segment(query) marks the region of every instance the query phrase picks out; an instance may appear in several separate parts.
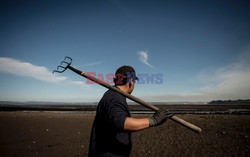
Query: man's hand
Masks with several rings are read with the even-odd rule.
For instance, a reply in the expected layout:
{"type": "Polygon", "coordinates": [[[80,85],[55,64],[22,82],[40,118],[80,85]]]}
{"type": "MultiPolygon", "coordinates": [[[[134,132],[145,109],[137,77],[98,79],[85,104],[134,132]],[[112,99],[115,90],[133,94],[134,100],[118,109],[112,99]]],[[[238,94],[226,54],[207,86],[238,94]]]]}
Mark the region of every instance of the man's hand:
{"type": "Polygon", "coordinates": [[[175,114],[169,113],[168,109],[166,109],[160,108],[153,116],[148,118],[149,122],[149,125],[150,127],[159,125],[165,122],[166,121],[168,121],[166,120],[174,115],[175,114]]]}

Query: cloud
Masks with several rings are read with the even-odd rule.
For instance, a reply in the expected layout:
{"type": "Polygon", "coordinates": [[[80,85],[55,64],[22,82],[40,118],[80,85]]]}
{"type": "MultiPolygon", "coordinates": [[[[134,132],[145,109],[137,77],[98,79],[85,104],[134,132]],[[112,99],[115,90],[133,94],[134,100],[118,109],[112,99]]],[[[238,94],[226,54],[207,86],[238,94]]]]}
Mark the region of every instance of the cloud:
{"type": "Polygon", "coordinates": [[[104,63],[101,61],[94,61],[96,62],[92,62],[84,65],[75,65],[75,67],[81,68],[85,67],[89,67],[98,65],[104,63]]]}
{"type": "Polygon", "coordinates": [[[249,56],[247,57],[240,57],[236,62],[213,71],[203,72],[200,77],[200,80],[206,85],[201,88],[200,92],[213,98],[214,99],[249,99],[250,97],[250,57],[249,59],[250,53],[243,56],[249,56]]]}
{"type": "Polygon", "coordinates": [[[219,68],[212,70],[204,70],[198,74],[197,81],[204,84],[196,91],[194,92],[179,93],[162,95],[150,96],[146,96],[142,97],[147,101],[166,102],[208,102],[214,100],[226,100],[249,99],[250,97],[250,51],[247,53],[241,54],[239,58],[235,62],[219,68]]]}
{"type": "Polygon", "coordinates": [[[153,67],[153,65],[151,65],[148,61],[148,52],[146,51],[140,51],[138,52],[139,58],[140,61],[148,66],[153,67]]]}
{"type": "Polygon", "coordinates": [[[22,62],[18,60],[12,59],[13,58],[0,57],[0,72],[4,72],[19,76],[31,77],[32,78],[43,81],[53,83],[65,82],[70,84],[86,86],[87,85],[82,82],[78,81],[73,81],[63,76],[59,76],[55,74],[52,74],[46,67],[34,65],[30,63],[26,62],[22,62]]]}
{"type": "Polygon", "coordinates": [[[86,65],[85,66],[85,67],[90,66],[98,65],[102,63],[102,61],[96,61],[98,62],[93,62],[86,65]]]}
{"type": "Polygon", "coordinates": [[[214,99],[210,99],[206,96],[202,94],[194,93],[191,93],[187,94],[172,94],[164,95],[148,96],[143,96],[142,99],[149,102],[207,102],[212,100],[214,99]]]}

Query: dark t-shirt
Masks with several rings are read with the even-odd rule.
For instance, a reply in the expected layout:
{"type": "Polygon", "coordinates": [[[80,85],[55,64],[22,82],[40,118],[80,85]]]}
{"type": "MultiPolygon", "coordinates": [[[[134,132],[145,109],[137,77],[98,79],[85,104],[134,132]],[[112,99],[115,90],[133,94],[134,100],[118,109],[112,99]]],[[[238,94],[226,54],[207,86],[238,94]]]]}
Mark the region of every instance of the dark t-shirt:
{"type": "Polygon", "coordinates": [[[130,154],[132,145],[131,140],[131,133],[124,130],[124,124],[126,117],[130,117],[130,112],[127,105],[126,98],[120,94],[112,90],[108,90],[104,95],[100,101],[98,105],[94,122],[92,128],[89,149],[89,156],[92,157],[98,156],[102,157],[111,156],[129,156],[130,154]]]}

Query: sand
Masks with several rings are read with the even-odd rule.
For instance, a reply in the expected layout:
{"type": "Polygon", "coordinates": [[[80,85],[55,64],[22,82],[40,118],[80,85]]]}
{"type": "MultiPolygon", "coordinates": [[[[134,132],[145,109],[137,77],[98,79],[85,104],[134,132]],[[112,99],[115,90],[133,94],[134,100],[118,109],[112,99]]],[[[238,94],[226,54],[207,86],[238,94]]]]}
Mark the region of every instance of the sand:
{"type": "MultiPolygon", "coordinates": [[[[177,124],[170,120],[164,124],[160,126],[133,133],[133,146],[131,156],[135,157],[139,156],[143,157],[156,156],[154,157],[171,156],[248,156],[250,153],[250,115],[234,115],[216,114],[195,115],[183,114],[177,116],[197,125],[203,129],[203,133],[199,134],[195,133],[177,124]]],[[[95,114],[58,112],[0,112],[0,156],[5,157],[77,157],[79,156],[84,157],[88,155],[88,146],[91,128],[94,116],[95,114]]],[[[149,115],[132,115],[136,117],[144,117],[149,115]]]]}

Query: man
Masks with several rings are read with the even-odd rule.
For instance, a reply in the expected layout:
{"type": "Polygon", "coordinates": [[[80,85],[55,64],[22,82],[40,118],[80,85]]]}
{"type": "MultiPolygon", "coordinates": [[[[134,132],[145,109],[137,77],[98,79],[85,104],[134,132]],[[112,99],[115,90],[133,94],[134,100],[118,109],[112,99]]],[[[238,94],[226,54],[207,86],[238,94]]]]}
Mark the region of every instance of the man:
{"type": "MultiPolygon", "coordinates": [[[[112,90],[108,90],[103,96],[99,103],[97,107],[96,114],[93,124],[91,134],[89,149],[89,157],[128,157],[130,154],[132,145],[131,140],[131,132],[140,130],[159,125],[166,121],[173,114],[169,114],[167,110],[161,109],[155,113],[152,117],[146,118],[132,118],[126,101],[126,97],[112,90]]],[[[136,76],[135,70],[130,66],[123,66],[117,69],[114,80],[115,87],[127,93],[132,94],[135,84],[135,80],[139,80],[136,76]]]]}

